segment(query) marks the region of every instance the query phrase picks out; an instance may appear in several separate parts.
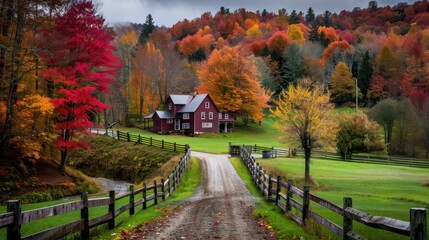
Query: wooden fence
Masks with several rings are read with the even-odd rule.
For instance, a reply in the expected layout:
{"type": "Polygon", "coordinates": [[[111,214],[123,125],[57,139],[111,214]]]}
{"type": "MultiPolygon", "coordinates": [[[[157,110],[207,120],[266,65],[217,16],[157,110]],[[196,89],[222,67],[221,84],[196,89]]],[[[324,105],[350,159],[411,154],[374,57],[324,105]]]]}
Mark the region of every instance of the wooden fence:
{"type": "MultiPolygon", "coordinates": [[[[345,159],[337,153],[325,151],[312,151],[312,156],[319,159],[334,160],[341,161],[354,162],[374,164],[379,164],[400,166],[404,166],[420,168],[429,168],[429,159],[425,159],[401,157],[387,156],[381,156],[373,154],[363,153],[357,154],[353,154],[352,159],[345,159]]],[[[298,152],[297,155],[302,156],[305,154],[302,152],[298,152]]]]}
{"type": "MultiPolygon", "coordinates": [[[[289,151],[285,149],[270,147],[259,146],[256,144],[252,145],[241,145],[244,146],[252,155],[252,153],[261,154],[263,158],[270,158],[285,157],[289,156],[289,151]]],[[[230,148],[233,146],[241,146],[231,143],[229,143],[230,151],[230,153],[234,151],[230,148]]]]}
{"type": "Polygon", "coordinates": [[[273,202],[292,218],[295,222],[301,225],[305,225],[307,219],[310,218],[319,223],[332,232],[342,237],[342,239],[365,239],[353,232],[353,220],[373,228],[383,229],[395,233],[407,236],[412,240],[427,240],[427,222],[426,209],[422,208],[412,208],[410,211],[410,222],[403,221],[386,217],[372,216],[356,209],[352,208],[352,198],[344,198],[342,207],[328,201],[320,198],[310,193],[310,188],[306,186],[303,190],[297,188],[293,186],[293,181],[283,182],[280,176],[275,177],[271,174],[267,174],[251,155],[251,151],[242,145],[239,149],[239,154],[246,166],[259,190],[264,194],[267,200],[273,202]],[[343,226],[338,225],[332,221],[323,217],[310,209],[310,202],[314,202],[327,209],[343,217],[343,226]],[[292,210],[292,208],[301,213],[297,215],[292,210]]]}
{"type": "Polygon", "coordinates": [[[96,128],[91,128],[87,130],[92,133],[102,135],[106,135],[117,139],[122,141],[133,142],[136,144],[141,144],[149,146],[153,146],[158,147],[164,149],[180,152],[186,152],[186,145],[182,144],[178,144],[175,142],[169,142],[162,140],[153,139],[152,137],[142,137],[141,135],[137,134],[132,134],[128,132],[124,132],[117,130],[100,129],[96,128]]]}
{"type": "Polygon", "coordinates": [[[108,223],[108,229],[112,229],[116,226],[115,218],[128,210],[130,215],[134,214],[137,206],[142,205],[142,210],[152,206],[157,205],[160,199],[164,201],[175,191],[183,175],[190,158],[190,148],[187,147],[186,152],[173,172],[168,176],[166,180],[162,179],[161,182],[154,181],[152,185],[148,185],[145,183],[143,187],[135,190],[134,186],[130,186],[130,191],[120,195],[115,195],[115,191],[109,191],[109,197],[89,199],[87,193],[82,194],[81,200],[22,212],[21,203],[19,200],[10,200],[7,204],[7,213],[0,215],[0,228],[7,228],[7,240],[28,239],[42,240],[45,239],[58,239],[77,232],[80,232],[81,239],[89,239],[89,230],[100,225],[108,223]],[[23,237],[21,235],[21,226],[27,223],[48,217],[55,216],[80,210],[80,218],[72,222],[23,237]],[[91,219],[89,217],[89,212],[91,208],[104,205],[108,206],[108,211],[105,215],[91,219]],[[122,206],[117,206],[114,202],[127,197],[129,198],[129,203],[122,206]],[[135,200],[136,195],[142,194],[141,200],[135,200]]]}

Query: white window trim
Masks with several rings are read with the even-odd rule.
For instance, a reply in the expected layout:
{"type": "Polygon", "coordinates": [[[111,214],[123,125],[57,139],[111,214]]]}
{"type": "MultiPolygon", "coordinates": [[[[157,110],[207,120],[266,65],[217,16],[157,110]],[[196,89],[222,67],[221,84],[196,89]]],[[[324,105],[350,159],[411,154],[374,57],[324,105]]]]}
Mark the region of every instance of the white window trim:
{"type": "Polygon", "coordinates": [[[167,124],[172,124],[173,123],[173,119],[167,119],[167,124]]]}
{"type": "Polygon", "coordinates": [[[210,108],[210,102],[205,102],[205,107],[206,109],[210,108]]]}
{"type": "Polygon", "coordinates": [[[213,112],[209,112],[209,120],[211,120],[215,117],[214,116],[213,112]]]}
{"type": "Polygon", "coordinates": [[[188,113],[183,113],[183,119],[190,119],[190,114],[188,113]]]}
{"type": "Polygon", "coordinates": [[[205,112],[201,112],[201,119],[204,120],[205,118],[205,112]]]}
{"type": "Polygon", "coordinates": [[[218,115],[219,120],[222,119],[222,113],[220,111],[218,115]]]}
{"type": "Polygon", "coordinates": [[[225,116],[224,114],[225,120],[229,119],[229,114],[225,114],[225,116]]]}
{"type": "Polygon", "coordinates": [[[190,129],[190,123],[182,123],[182,129],[190,129]]]}
{"type": "Polygon", "coordinates": [[[171,110],[173,109],[173,104],[170,102],[168,107],[170,111],[171,110]]]}

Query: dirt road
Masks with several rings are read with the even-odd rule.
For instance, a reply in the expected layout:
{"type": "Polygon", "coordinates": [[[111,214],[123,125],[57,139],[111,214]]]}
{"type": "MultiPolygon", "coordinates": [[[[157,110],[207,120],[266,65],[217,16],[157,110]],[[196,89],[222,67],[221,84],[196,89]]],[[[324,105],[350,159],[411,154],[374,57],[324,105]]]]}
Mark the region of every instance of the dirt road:
{"type": "Polygon", "coordinates": [[[215,155],[203,153],[192,152],[192,156],[200,157],[203,177],[201,185],[197,191],[196,195],[187,202],[181,210],[159,222],[149,226],[150,231],[144,231],[150,235],[141,236],[148,239],[241,239],[245,240],[252,239],[273,239],[269,230],[259,224],[257,219],[252,216],[252,211],[255,201],[249,192],[231,164],[226,155],[215,155]]]}

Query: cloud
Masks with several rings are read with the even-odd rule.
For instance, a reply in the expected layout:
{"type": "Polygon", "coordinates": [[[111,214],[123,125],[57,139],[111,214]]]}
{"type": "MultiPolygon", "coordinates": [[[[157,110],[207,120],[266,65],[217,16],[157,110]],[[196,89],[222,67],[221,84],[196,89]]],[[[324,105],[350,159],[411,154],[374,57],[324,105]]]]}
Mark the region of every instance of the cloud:
{"type": "MultiPolygon", "coordinates": [[[[262,10],[265,9],[269,11],[276,12],[280,9],[285,8],[289,14],[293,10],[306,12],[309,7],[313,8],[317,14],[321,14],[326,10],[333,12],[339,12],[342,10],[351,10],[356,7],[366,8],[369,1],[355,0],[98,0],[103,4],[101,10],[108,23],[129,22],[143,23],[148,14],[152,14],[156,25],[164,25],[168,27],[186,18],[190,20],[200,16],[203,12],[210,12],[214,15],[223,6],[233,11],[240,8],[244,8],[250,11],[262,10]]],[[[378,0],[379,6],[394,5],[404,0],[378,0]]],[[[407,0],[408,3],[413,3],[414,1],[407,0]]]]}

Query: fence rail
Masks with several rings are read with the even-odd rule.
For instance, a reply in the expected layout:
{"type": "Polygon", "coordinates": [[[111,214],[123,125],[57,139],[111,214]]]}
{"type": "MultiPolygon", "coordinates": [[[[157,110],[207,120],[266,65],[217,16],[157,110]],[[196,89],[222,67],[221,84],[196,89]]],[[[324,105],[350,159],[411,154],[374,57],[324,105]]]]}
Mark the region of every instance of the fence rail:
{"type": "Polygon", "coordinates": [[[427,240],[427,222],[426,209],[422,208],[412,208],[410,211],[410,222],[403,221],[386,217],[372,216],[356,209],[352,208],[352,198],[344,198],[343,203],[343,208],[337,205],[310,193],[310,188],[306,186],[303,190],[297,188],[293,185],[293,181],[289,180],[288,182],[282,181],[280,176],[275,177],[271,174],[267,174],[251,154],[250,149],[243,145],[239,147],[239,155],[245,164],[255,183],[258,188],[263,194],[267,200],[273,202],[292,218],[298,224],[305,225],[307,219],[311,218],[332,232],[342,237],[342,239],[365,239],[353,232],[353,221],[359,222],[369,227],[387,230],[387,231],[407,236],[412,240],[427,240]],[[343,218],[343,226],[338,225],[332,221],[314,212],[309,208],[311,201],[335,213],[343,218]],[[301,215],[295,214],[292,208],[296,209],[301,215]]]}
{"type": "Polygon", "coordinates": [[[231,154],[232,150],[231,148],[234,146],[240,146],[245,147],[252,155],[252,153],[261,154],[265,158],[271,158],[284,157],[289,156],[289,151],[285,149],[278,148],[272,147],[268,147],[260,146],[256,144],[252,145],[241,145],[230,143],[229,144],[230,148],[230,152],[231,154]]]}
{"type": "Polygon", "coordinates": [[[89,239],[89,231],[90,229],[103,224],[108,224],[109,229],[113,229],[116,225],[115,218],[128,210],[130,215],[135,214],[136,207],[141,205],[143,210],[158,204],[159,200],[165,201],[178,187],[190,158],[191,149],[187,146],[185,154],[181,159],[172,173],[168,176],[166,180],[162,179],[161,182],[154,181],[152,185],[144,184],[142,188],[134,189],[133,185],[130,186],[130,191],[120,195],[116,195],[114,190],[109,192],[109,197],[89,199],[87,193],[82,194],[81,200],[22,212],[21,202],[18,200],[10,200],[7,204],[7,213],[0,214],[0,228],[7,228],[7,240],[28,239],[35,239],[39,240],[50,239],[57,239],[75,233],[80,232],[81,239],[89,239]],[[69,223],[51,228],[46,230],[23,237],[21,235],[21,225],[48,217],[60,215],[77,210],[81,210],[81,218],[69,223]],[[105,215],[91,219],[89,217],[89,209],[99,206],[108,206],[108,211],[105,215]],[[129,197],[129,203],[121,206],[116,206],[116,201],[129,197]],[[142,194],[142,199],[135,200],[136,194],[142,194]]]}
{"type": "Polygon", "coordinates": [[[169,142],[162,140],[158,140],[151,137],[144,137],[138,134],[134,134],[117,130],[113,130],[96,128],[90,128],[87,130],[91,133],[102,135],[110,136],[111,137],[122,141],[133,142],[136,144],[141,144],[149,146],[152,146],[164,149],[180,152],[186,152],[186,144],[178,144],[175,142],[169,142]]]}
{"type": "MultiPolygon", "coordinates": [[[[372,154],[363,154],[365,153],[357,154],[353,154],[352,159],[345,159],[337,153],[325,151],[312,151],[312,156],[319,159],[334,160],[341,161],[354,162],[374,164],[379,164],[400,166],[404,166],[420,168],[429,168],[429,159],[410,158],[402,157],[383,156],[379,156],[372,154]]],[[[299,151],[296,154],[303,157],[304,153],[299,151]]]]}

